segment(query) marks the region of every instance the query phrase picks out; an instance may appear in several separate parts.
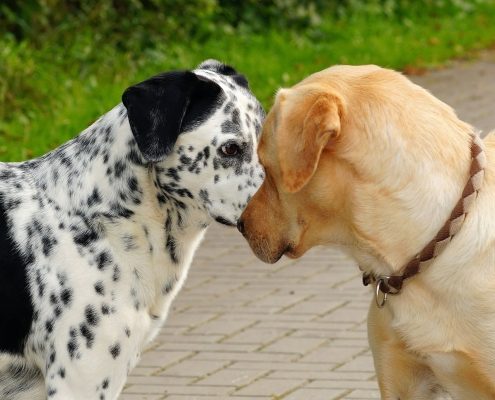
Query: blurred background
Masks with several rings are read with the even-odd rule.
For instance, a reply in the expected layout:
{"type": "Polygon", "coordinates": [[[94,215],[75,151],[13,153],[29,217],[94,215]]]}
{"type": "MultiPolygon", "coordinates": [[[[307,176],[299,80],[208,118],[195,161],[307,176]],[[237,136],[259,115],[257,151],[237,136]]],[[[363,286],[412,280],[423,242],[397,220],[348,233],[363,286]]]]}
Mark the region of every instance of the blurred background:
{"type": "Polygon", "coordinates": [[[361,64],[373,63],[401,70],[413,74],[420,74],[427,68],[443,66],[449,59],[475,57],[478,51],[495,45],[495,0],[243,0],[203,0],[193,1],[171,0],[0,0],[0,161],[14,161],[38,156],[74,136],[102,114],[118,103],[122,92],[129,85],[164,70],[193,68],[205,58],[216,58],[234,66],[248,77],[252,89],[266,107],[270,106],[273,94],[279,87],[291,85],[311,73],[337,63],[361,64]]]}

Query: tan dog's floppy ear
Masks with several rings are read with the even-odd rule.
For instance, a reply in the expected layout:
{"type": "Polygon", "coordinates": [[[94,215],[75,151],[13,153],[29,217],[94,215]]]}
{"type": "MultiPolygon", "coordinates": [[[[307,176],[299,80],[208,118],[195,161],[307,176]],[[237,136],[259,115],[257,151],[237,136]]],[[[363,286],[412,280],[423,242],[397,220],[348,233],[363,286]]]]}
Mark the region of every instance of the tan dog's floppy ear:
{"type": "Polygon", "coordinates": [[[325,147],[331,145],[332,141],[340,135],[340,122],[339,103],[338,99],[332,96],[322,94],[316,97],[308,107],[302,107],[301,111],[297,111],[287,118],[282,118],[285,121],[281,123],[277,133],[279,161],[282,175],[282,184],[285,191],[292,193],[297,192],[303,188],[311,178],[316,170],[321,153],[325,147]]]}

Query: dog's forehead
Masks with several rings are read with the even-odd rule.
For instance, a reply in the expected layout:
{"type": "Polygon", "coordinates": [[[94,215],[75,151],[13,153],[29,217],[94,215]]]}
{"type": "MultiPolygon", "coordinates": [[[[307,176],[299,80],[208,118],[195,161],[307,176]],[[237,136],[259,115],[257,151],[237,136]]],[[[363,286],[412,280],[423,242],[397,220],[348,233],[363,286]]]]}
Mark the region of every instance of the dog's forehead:
{"type": "Polygon", "coordinates": [[[200,68],[193,71],[196,75],[204,77],[219,84],[224,90],[228,89],[231,91],[239,91],[243,90],[249,92],[248,90],[238,85],[234,80],[232,76],[223,74],[209,69],[204,69],[200,68]]]}
{"type": "Polygon", "coordinates": [[[222,99],[219,112],[222,117],[221,130],[223,134],[227,133],[242,136],[254,134],[257,139],[260,135],[263,121],[265,117],[265,113],[262,106],[253,94],[248,89],[241,86],[230,76],[221,74],[210,70],[198,69],[193,72],[218,84],[222,89],[225,95],[222,99]]]}
{"type": "MultiPolygon", "coordinates": [[[[210,70],[206,69],[198,69],[193,71],[196,75],[201,76],[210,80],[218,84],[226,95],[227,99],[231,101],[239,104],[239,106],[247,105],[248,102],[255,103],[258,103],[257,99],[254,96],[247,88],[241,86],[235,81],[233,77],[228,75],[224,75],[215,71],[210,70]]],[[[254,104],[253,105],[252,104],[254,110],[254,104]]]]}

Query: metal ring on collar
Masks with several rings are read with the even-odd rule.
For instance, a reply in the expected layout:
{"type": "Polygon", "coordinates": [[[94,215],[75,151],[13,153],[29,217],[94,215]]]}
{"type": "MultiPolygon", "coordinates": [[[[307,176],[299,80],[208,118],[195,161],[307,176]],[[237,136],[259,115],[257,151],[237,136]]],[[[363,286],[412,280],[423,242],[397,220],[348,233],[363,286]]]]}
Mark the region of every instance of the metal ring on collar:
{"type": "Polygon", "coordinates": [[[384,292],[381,290],[381,286],[384,282],[384,278],[380,278],[376,281],[375,300],[378,307],[379,308],[383,308],[387,300],[388,293],[384,292]],[[383,295],[383,296],[380,296],[380,293],[384,294],[383,295]],[[381,297],[381,301],[380,298],[380,297],[381,297]]]}

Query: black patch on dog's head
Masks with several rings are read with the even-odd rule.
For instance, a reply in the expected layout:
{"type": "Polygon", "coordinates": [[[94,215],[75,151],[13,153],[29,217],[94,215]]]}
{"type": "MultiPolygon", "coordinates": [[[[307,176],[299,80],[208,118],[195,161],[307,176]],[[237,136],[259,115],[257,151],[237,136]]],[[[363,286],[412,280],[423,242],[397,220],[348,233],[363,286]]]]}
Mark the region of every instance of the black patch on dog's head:
{"type": "Polygon", "coordinates": [[[189,71],[175,71],[160,74],[127,89],[122,96],[123,105],[127,108],[129,123],[135,139],[140,150],[147,161],[157,162],[163,160],[166,155],[170,153],[180,133],[185,131],[209,118],[218,106],[223,91],[217,83],[197,75],[189,71]]]}
{"type": "Polygon", "coordinates": [[[230,66],[213,59],[202,62],[198,67],[198,69],[210,70],[226,76],[230,76],[239,86],[249,89],[249,85],[248,81],[245,76],[237,72],[234,68],[230,66]]]}

